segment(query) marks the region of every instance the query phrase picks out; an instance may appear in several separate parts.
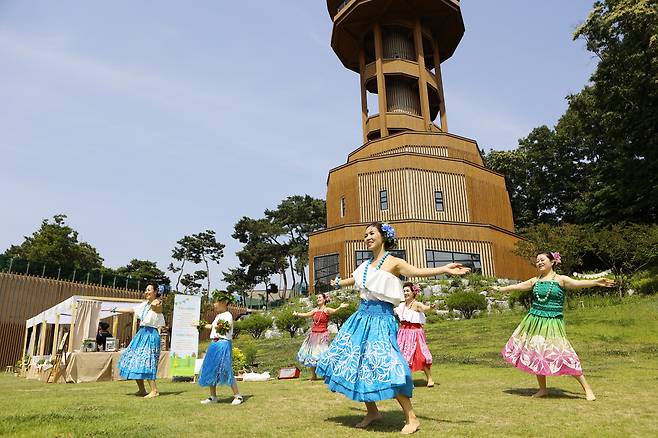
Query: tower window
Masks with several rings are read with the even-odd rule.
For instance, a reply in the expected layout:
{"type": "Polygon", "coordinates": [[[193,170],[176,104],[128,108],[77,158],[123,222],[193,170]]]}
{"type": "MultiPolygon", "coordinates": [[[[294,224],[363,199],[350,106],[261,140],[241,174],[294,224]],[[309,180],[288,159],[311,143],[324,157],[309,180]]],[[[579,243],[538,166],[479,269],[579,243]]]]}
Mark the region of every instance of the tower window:
{"type": "Polygon", "coordinates": [[[444,211],[443,195],[442,191],[435,191],[434,194],[435,207],[435,211],[444,211]]]}
{"type": "Polygon", "coordinates": [[[341,217],[345,217],[346,213],[346,204],[345,199],[346,198],[342,197],[340,199],[340,213],[341,217]]]}
{"type": "Polygon", "coordinates": [[[481,259],[480,254],[468,253],[464,253],[426,249],[426,257],[427,267],[433,268],[442,266],[448,263],[460,263],[467,267],[471,268],[474,272],[481,273],[482,271],[481,259]]]}
{"type": "Polygon", "coordinates": [[[388,198],[387,191],[385,188],[384,190],[380,190],[379,194],[380,202],[380,210],[388,210],[388,198]]]}
{"type": "Polygon", "coordinates": [[[339,273],[339,254],[329,254],[314,257],[314,270],[315,286],[316,292],[321,292],[331,290],[330,281],[332,279],[339,273]]]}

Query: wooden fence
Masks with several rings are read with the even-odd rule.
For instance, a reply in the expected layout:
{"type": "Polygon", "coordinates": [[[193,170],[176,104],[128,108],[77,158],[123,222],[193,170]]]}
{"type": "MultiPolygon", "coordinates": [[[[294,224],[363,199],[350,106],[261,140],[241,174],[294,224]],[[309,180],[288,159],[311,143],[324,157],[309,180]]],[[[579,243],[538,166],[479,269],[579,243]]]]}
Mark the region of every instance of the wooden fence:
{"type": "MultiPolygon", "coordinates": [[[[18,274],[0,273],[0,367],[12,365],[20,358],[24,340],[26,320],[74,295],[128,298],[141,298],[143,294],[139,291],[106,287],[92,284],[86,284],[18,274]]],[[[46,351],[50,351],[51,345],[46,346],[46,351]]]]}

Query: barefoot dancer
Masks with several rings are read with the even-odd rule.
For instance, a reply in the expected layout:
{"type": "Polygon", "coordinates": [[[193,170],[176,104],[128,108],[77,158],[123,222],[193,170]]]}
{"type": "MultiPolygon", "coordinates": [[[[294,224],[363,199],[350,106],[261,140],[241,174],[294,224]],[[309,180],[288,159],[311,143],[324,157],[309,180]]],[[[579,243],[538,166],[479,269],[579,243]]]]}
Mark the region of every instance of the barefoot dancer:
{"type": "Polygon", "coordinates": [[[328,348],[329,335],[328,330],[329,315],[333,314],[341,308],[349,307],[348,303],[343,303],[336,309],[325,306],[330,300],[328,294],[320,293],[316,297],[317,307],[306,313],[293,312],[293,315],[303,317],[313,317],[313,326],[300,348],[297,354],[297,360],[304,366],[310,367],[312,375],[311,380],[317,380],[316,369],[318,359],[328,348]]]}
{"type": "Polygon", "coordinates": [[[434,387],[434,382],[431,374],[432,356],[427,345],[423,326],[426,322],[426,318],[424,312],[433,308],[417,301],[416,297],[420,292],[420,288],[416,285],[410,282],[406,282],[403,286],[403,290],[405,301],[398,306],[394,311],[400,320],[400,327],[398,332],[397,341],[402,354],[406,360],[412,372],[423,370],[427,379],[427,387],[434,387]]]}
{"type": "Polygon", "coordinates": [[[395,246],[395,232],[390,225],[376,222],[366,228],[364,240],[367,247],[374,255],[355,270],[352,278],[331,281],[336,288],[355,285],[360,291],[361,301],[359,308],[342,326],[326,353],[321,356],[316,371],[318,376],[323,377],[330,390],[340,392],[353,400],[365,402],[367,414],[355,427],[363,428],[382,417],[375,402],[395,397],[402,408],[405,416],[405,425],[401,431],[404,435],[413,433],[421,426],[413,411],[411,401],[413,386],[410,370],[397,344],[397,325],[393,310],[403,299],[402,284],[397,276],[422,277],[449,274],[461,275],[467,273],[469,269],[455,263],[436,268],[417,268],[400,259],[393,256],[386,250],[395,246]]]}
{"type": "Polygon", "coordinates": [[[555,274],[553,266],[561,262],[559,253],[543,252],[536,256],[536,266],[538,270],[538,276],[521,283],[504,287],[493,286],[493,291],[533,291],[532,307],[514,332],[501,353],[505,360],[525,372],[536,375],[540,390],[532,397],[541,397],[548,394],[546,387],[546,376],[573,375],[585,391],[587,400],[592,401],[596,398],[591,388],[584,377],[579,358],[567,338],[563,318],[563,306],[567,289],[580,289],[598,286],[605,287],[613,287],[614,281],[605,278],[594,280],[575,280],[567,276],[555,274]]]}
{"type": "Polygon", "coordinates": [[[146,300],[132,309],[112,309],[117,313],[135,313],[140,321],[140,328],[127,348],[123,351],[118,365],[120,376],[128,380],[135,380],[139,389],[136,395],[151,398],[159,395],[156,383],[156,378],[160,352],[160,336],[157,329],[165,324],[159,292],[156,285],[150,284],[146,286],[145,296],[146,300]],[[149,383],[150,393],[146,392],[144,385],[144,379],[149,383]]]}

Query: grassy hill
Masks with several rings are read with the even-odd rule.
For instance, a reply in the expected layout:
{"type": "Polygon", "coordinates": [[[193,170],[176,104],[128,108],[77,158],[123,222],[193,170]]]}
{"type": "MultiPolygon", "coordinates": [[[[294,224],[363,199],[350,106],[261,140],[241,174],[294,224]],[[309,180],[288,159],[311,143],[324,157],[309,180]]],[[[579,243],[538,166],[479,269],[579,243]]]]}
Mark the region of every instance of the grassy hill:
{"type": "MultiPolygon", "coordinates": [[[[524,313],[509,312],[467,321],[439,321],[426,327],[430,347],[434,356],[433,373],[438,386],[425,389],[422,372],[415,375],[417,386],[413,400],[416,412],[421,420],[421,430],[416,436],[595,436],[656,436],[658,423],[658,297],[624,299],[623,303],[611,304],[602,299],[571,303],[575,308],[567,311],[565,317],[568,336],[581,358],[584,370],[598,398],[595,402],[586,402],[577,381],[570,377],[548,378],[550,397],[542,399],[529,398],[536,390],[536,379],[503,363],[498,354],[524,313]]],[[[237,407],[230,406],[230,389],[221,388],[225,403],[204,407],[198,403],[208,393],[195,384],[160,381],[162,396],[151,401],[129,396],[135,389],[132,382],[108,382],[72,385],[49,385],[0,375],[0,435],[23,436],[232,436],[397,436],[403,422],[402,413],[394,400],[380,403],[385,419],[367,431],[354,430],[352,426],[363,414],[363,405],[327,391],[322,383],[303,380],[240,383],[240,389],[246,396],[246,403],[237,407]]],[[[253,341],[244,333],[235,343],[240,346],[256,341],[260,369],[272,370],[293,363],[296,351],[302,341],[300,337],[253,341]]]]}

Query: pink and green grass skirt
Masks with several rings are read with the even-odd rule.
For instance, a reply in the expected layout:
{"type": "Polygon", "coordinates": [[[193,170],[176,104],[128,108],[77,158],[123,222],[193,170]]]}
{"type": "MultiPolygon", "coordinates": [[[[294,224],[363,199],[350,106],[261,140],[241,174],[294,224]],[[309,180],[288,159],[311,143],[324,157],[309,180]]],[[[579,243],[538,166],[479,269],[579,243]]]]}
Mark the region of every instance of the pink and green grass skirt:
{"type": "Polygon", "coordinates": [[[567,338],[564,323],[562,317],[544,317],[528,313],[511,336],[501,353],[505,361],[530,374],[548,376],[570,375],[579,376],[583,374],[579,358],[567,338]]]}

